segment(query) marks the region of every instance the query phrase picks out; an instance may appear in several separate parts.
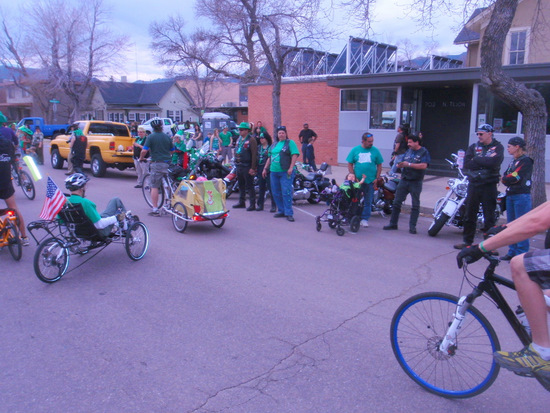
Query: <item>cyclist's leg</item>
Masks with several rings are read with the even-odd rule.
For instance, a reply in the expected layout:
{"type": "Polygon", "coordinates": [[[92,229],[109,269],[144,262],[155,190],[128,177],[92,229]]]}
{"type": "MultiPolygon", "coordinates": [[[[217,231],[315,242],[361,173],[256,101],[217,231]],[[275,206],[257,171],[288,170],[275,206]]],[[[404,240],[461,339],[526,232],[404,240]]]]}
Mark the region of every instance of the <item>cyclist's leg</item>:
{"type": "Polygon", "coordinates": [[[18,209],[17,204],[15,200],[15,195],[14,192],[11,196],[6,199],[5,200],[7,207],[12,209],[15,210],[18,218],[18,225],[20,232],[22,238],[27,238],[26,229],[23,217],[19,210],[18,209]]]}
{"type": "Polygon", "coordinates": [[[122,201],[117,197],[111,199],[108,203],[106,208],[101,214],[102,217],[112,216],[120,212],[124,212],[127,210],[126,209],[122,201]]]}
{"type": "Polygon", "coordinates": [[[547,309],[543,293],[543,289],[550,288],[550,250],[539,250],[528,254],[523,254],[513,258],[510,262],[513,281],[514,281],[520,302],[528,319],[532,334],[533,342],[540,346],[550,348],[550,339],[548,331],[547,318],[547,309]]]}

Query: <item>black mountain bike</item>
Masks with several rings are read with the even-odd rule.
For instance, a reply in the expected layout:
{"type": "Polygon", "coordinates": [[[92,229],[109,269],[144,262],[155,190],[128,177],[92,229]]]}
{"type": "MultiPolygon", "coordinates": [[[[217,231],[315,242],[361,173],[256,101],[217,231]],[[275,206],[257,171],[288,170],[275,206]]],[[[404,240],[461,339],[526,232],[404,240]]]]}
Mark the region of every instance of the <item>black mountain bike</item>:
{"type": "MultiPolygon", "coordinates": [[[[422,293],[409,298],[399,306],[393,317],[391,324],[391,343],[394,354],[399,364],[411,379],[430,392],[448,398],[468,398],[479,394],[488,389],[497,377],[500,367],[493,359],[493,353],[500,350],[500,343],[493,328],[485,316],[473,305],[476,299],[483,295],[490,299],[503,314],[524,346],[530,345],[531,337],[499,290],[498,285],[515,290],[514,282],[494,273],[499,261],[493,257],[485,256],[489,263],[482,278],[472,275],[464,265],[464,280],[474,289],[471,293],[460,298],[449,294],[438,292],[422,293]],[[479,280],[476,285],[471,278],[479,280]]],[[[536,375],[535,378],[550,392],[550,379],[536,375]]]]}

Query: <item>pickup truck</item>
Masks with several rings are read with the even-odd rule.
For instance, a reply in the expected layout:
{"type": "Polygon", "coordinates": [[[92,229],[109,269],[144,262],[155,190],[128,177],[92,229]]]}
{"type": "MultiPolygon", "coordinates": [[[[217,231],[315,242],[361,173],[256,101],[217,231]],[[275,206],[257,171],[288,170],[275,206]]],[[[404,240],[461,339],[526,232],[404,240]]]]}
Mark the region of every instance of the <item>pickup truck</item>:
{"type": "MultiPolygon", "coordinates": [[[[171,118],[152,118],[142,123],[144,124],[140,125],[141,126],[146,130],[150,131],[151,133],[153,132],[152,128],[150,124],[152,120],[159,119],[163,122],[163,132],[169,135],[170,136],[174,135],[173,134],[172,128],[174,127],[174,124],[171,118]]],[[[178,125],[178,129],[183,129],[185,125],[178,125]]]]}
{"type": "Polygon", "coordinates": [[[26,117],[19,121],[16,128],[27,125],[34,133],[36,126],[39,126],[45,138],[55,138],[59,134],[64,134],[68,130],[69,124],[62,124],[50,125],[46,124],[42,117],[26,117]]]}
{"type": "MultiPolygon", "coordinates": [[[[115,168],[122,170],[130,167],[134,167],[133,156],[133,145],[134,141],[127,126],[122,123],[110,122],[104,121],[89,120],[85,121],[78,121],[73,124],[83,131],[83,134],[87,136],[88,142],[86,152],[85,163],[90,163],[92,174],[96,177],[104,177],[107,167],[115,168]]],[[[54,169],[61,169],[70,152],[70,148],[69,143],[70,135],[59,135],[52,140],[50,146],[51,164],[54,169]]]]}

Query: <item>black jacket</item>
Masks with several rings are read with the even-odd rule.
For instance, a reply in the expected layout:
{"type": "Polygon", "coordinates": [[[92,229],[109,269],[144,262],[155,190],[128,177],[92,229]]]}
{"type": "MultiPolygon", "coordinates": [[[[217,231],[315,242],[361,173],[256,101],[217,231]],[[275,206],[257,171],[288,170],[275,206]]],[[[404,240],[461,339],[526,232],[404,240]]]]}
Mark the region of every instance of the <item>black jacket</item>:
{"type": "Polygon", "coordinates": [[[483,145],[479,142],[473,144],[467,149],[464,160],[464,167],[468,170],[466,174],[469,176],[469,182],[475,185],[479,185],[493,183],[498,183],[500,179],[500,167],[504,158],[504,149],[502,144],[493,138],[489,145],[483,145]]]}

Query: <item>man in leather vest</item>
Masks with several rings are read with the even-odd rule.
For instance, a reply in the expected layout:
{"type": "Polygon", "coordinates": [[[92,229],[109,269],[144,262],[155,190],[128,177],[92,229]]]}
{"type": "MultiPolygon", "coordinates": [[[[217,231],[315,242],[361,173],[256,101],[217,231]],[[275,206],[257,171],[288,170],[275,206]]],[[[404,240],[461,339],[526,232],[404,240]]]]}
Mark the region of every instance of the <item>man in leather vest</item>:
{"type": "Polygon", "coordinates": [[[463,235],[463,243],[453,245],[457,250],[473,244],[477,223],[477,217],[480,203],[482,204],[485,226],[482,231],[486,231],[495,225],[495,212],[498,193],[497,186],[500,179],[500,167],[504,157],[504,146],[493,137],[493,127],[488,124],[483,124],[477,129],[478,142],[473,144],[467,149],[464,160],[464,167],[468,170],[467,175],[469,179],[467,197],[465,203],[465,215],[463,235]]]}
{"type": "Polygon", "coordinates": [[[238,184],[240,189],[239,194],[239,202],[232,207],[235,208],[245,208],[246,191],[249,194],[250,204],[246,211],[256,211],[256,198],[254,186],[254,179],[257,169],[257,140],[250,135],[250,124],[246,122],[242,122],[239,126],[239,137],[236,144],[235,151],[235,159],[238,184]]]}

